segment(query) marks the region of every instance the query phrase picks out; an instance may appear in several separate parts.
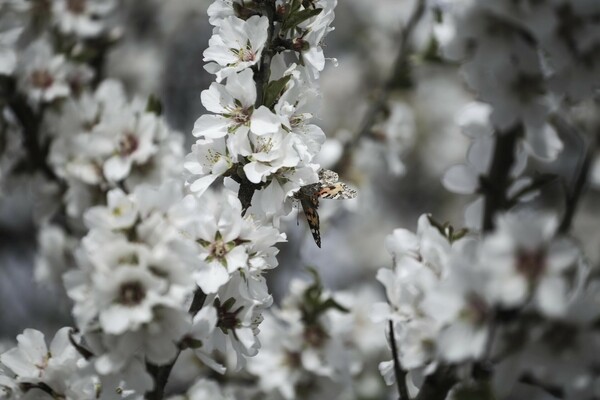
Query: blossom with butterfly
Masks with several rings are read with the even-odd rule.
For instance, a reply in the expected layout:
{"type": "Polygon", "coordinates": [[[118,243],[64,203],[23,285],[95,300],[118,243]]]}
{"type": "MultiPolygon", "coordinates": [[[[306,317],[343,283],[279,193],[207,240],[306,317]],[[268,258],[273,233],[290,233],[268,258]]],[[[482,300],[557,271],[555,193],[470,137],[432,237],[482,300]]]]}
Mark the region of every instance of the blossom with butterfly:
{"type": "Polygon", "coordinates": [[[312,235],[318,247],[321,247],[321,243],[320,224],[318,212],[319,203],[320,199],[354,199],[357,195],[357,191],[351,188],[346,184],[342,182],[338,182],[338,174],[332,171],[323,169],[319,171],[319,183],[302,186],[294,196],[300,202],[312,235]]]}
{"type": "Polygon", "coordinates": [[[596,196],[586,197],[588,180],[598,181],[598,89],[600,61],[600,3],[596,0],[340,1],[345,22],[330,50],[325,47],[338,4],[337,0],[239,0],[118,2],[114,0],[0,0],[0,238],[0,302],[0,398],[8,400],[372,399],[467,399],[558,398],[572,400],[600,398],[600,285],[596,196]],[[456,221],[464,203],[440,194],[441,184],[453,192],[473,196],[462,223],[439,222],[440,213],[456,221]],[[192,56],[203,46],[206,81],[192,56]],[[340,69],[327,68],[326,52],[340,57],[340,69]],[[203,33],[194,31],[199,10],[209,26],[203,33]],[[304,213],[308,230],[293,225],[304,213]],[[184,128],[187,137],[174,132],[170,124],[184,128]],[[30,274],[43,288],[29,287],[30,274]],[[198,101],[183,101],[187,89],[198,101]],[[156,68],[159,52],[167,64],[156,68]],[[395,227],[416,224],[416,231],[395,227]],[[184,139],[192,146],[185,158],[184,139]],[[200,102],[207,112],[197,116],[200,102]]]}

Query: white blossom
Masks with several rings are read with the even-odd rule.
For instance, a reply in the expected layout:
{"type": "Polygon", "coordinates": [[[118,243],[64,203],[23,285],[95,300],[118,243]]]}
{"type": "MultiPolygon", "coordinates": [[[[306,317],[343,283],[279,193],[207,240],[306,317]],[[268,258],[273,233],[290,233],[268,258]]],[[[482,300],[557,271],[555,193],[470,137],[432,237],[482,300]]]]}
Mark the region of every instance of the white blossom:
{"type": "Polygon", "coordinates": [[[204,61],[213,61],[204,67],[210,72],[215,74],[218,83],[232,74],[246,69],[258,63],[261,57],[267,38],[267,31],[269,22],[267,17],[263,16],[253,16],[244,21],[234,16],[230,16],[223,19],[218,26],[217,31],[211,38],[209,42],[209,46],[204,53],[204,61]]]}

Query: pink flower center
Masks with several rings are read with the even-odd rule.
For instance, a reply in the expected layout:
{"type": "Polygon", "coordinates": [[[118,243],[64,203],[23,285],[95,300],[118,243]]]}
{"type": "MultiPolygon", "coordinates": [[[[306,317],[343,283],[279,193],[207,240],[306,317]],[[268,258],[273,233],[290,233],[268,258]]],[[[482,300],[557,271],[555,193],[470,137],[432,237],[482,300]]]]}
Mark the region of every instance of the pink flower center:
{"type": "Polygon", "coordinates": [[[124,284],[120,287],[118,303],[128,306],[134,306],[140,303],[145,297],[145,291],[142,285],[138,282],[129,282],[124,284]]]}
{"type": "Polygon", "coordinates": [[[244,109],[240,108],[235,111],[233,115],[233,119],[237,124],[242,125],[243,125],[249,122],[250,118],[250,113],[248,109],[244,109]]]}
{"type": "Polygon", "coordinates": [[[46,70],[36,70],[31,73],[30,78],[31,83],[34,87],[39,88],[45,90],[52,86],[54,79],[52,75],[46,70]]]}
{"type": "Polygon", "coordinates": [[[546,256],[543,250],[537,249],[539,250],[522,250],[518,252],[516,259],[516,269],[528,279],[534,281],[542,274],[546,266],[546,256]]]}
{"type": "Polygon", "coordinates": [[[306,326],[303,335],[304,339],[307,343],[313,347],[318,348],[324,344],[328,337],[327,333],[323,329],[322,327],[317,324],[311,324],[313,325],[306,326]]]}
{"type": "Polygon", "coordinates": [[[241,49],[238,55],[238,56],[241,61],[246,62],[255,61],[256,57],[256,54],[250,49],[245,49],[247,50],[241,49]]]}
{"type": "Polygon", "coordinates": [[[86,8],[86,0],[67,0],[66,3],[67,8],[71,13],[76,14],[82,14],[85,12],[86,8]]]}
{"type": "Polygon", "coordinates": [[[120,155],[124,157],[130,155],[136,151],[139,145],[138,138],[132,133],[126,133],[119,143],[120,151],[120,155]]]}

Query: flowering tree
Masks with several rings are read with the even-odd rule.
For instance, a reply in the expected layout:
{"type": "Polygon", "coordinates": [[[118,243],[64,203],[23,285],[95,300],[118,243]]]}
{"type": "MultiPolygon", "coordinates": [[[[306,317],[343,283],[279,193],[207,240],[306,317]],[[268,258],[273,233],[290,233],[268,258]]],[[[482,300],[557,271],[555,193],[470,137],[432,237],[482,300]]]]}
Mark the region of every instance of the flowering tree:
{"type": "MultiPolygon", "coordinates": [[[[69,299],[74,326],[59,329],[50,341],[38,330],[26,329],[0,352],[0,397],[8,399],[297,399],[311,398],[492,399],[527,395],[527,389],[547,398],[592,399],[600,396],[598,369],[600,308],[598,276],[571,230],[584,189],[594,173],[595,140],[585,132],[596,123],[582,111],[597,101],[600,72],[600,5],[592,0],[414,2],[395,42],[396,59],[371,100],[355,134],[327,139],[317,117],[323,106],[320,84],[326,71],[325,38],[331,32],[338,0],[215,0],[206,10],[213,31],[202,58],[214,81],[199,95],[206,113],[198,116],[191,132],[195,140],[186,156],[183,136],[171,129],[155,96],[131,96],[119,80],[107,73],[110,55],[125,37],[116,17],[125,4],[114,0],[0,0],[0,94],[2,145],[0,175],[3,191],[8,192],[25,177],[33,183],[38,241],[35,276],[39,284],[59,288],[69,299]],[[308,268],[310,279],[292,279],[284,297],[274,305],[272,272],[280,264],[287,220],[299,203],[317,247],[321,247],[321,224],[333,220],[333,212],[318,213],[321,200],[355,198],[358,192],[337,177],[354,177],[363,207],[373,205],[369,179],[356,179],[364,158],[383,158],[390,175],[411,173],[401,158],[417,145],[418,115],[408,99],[424,79],[418,67],[437,64],[460,72],[475,99],[456,118],[469,143],[465,161],[446,170],[441,182],[449,191],[478,196],[465,210],[465,228],[456,228],[426,213],[418,218],[417,233],[397,228],[378,246],[391,254],[392,263],[375,274],[385,291],[386,302],[372,276],[350,290],[331,291],[314,268],[308,268]],[[576,154],[574,166],[559,164],[561,155],[573,146],[576,154]],[[563,205],[553,205],[551,187],[564,193],[563,205]],[[428,39],[418,39],[421,28],[428,39]]],[[[357,201],[331,202],[334,208],[352,207],[357,201]]]]}

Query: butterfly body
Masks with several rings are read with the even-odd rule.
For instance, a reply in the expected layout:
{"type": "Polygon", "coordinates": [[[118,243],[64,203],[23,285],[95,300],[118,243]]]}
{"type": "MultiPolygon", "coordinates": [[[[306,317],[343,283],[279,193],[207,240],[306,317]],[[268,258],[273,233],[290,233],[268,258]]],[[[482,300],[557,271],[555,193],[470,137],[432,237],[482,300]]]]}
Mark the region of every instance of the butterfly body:
{"type": "Polygon", "coordinates": [[[338,181],[338,176],[335,172],[327,170],[321,170],[319,173],[320,182],[301,187],[295,196],[300,201],[312,235],[318,247],[321,248],[320,225],[318,211],[319,201],[321,198],[326,199],[348,199],[355,198],[357,194],[356,190],[349,187],[344,183],[338,181]]]}

